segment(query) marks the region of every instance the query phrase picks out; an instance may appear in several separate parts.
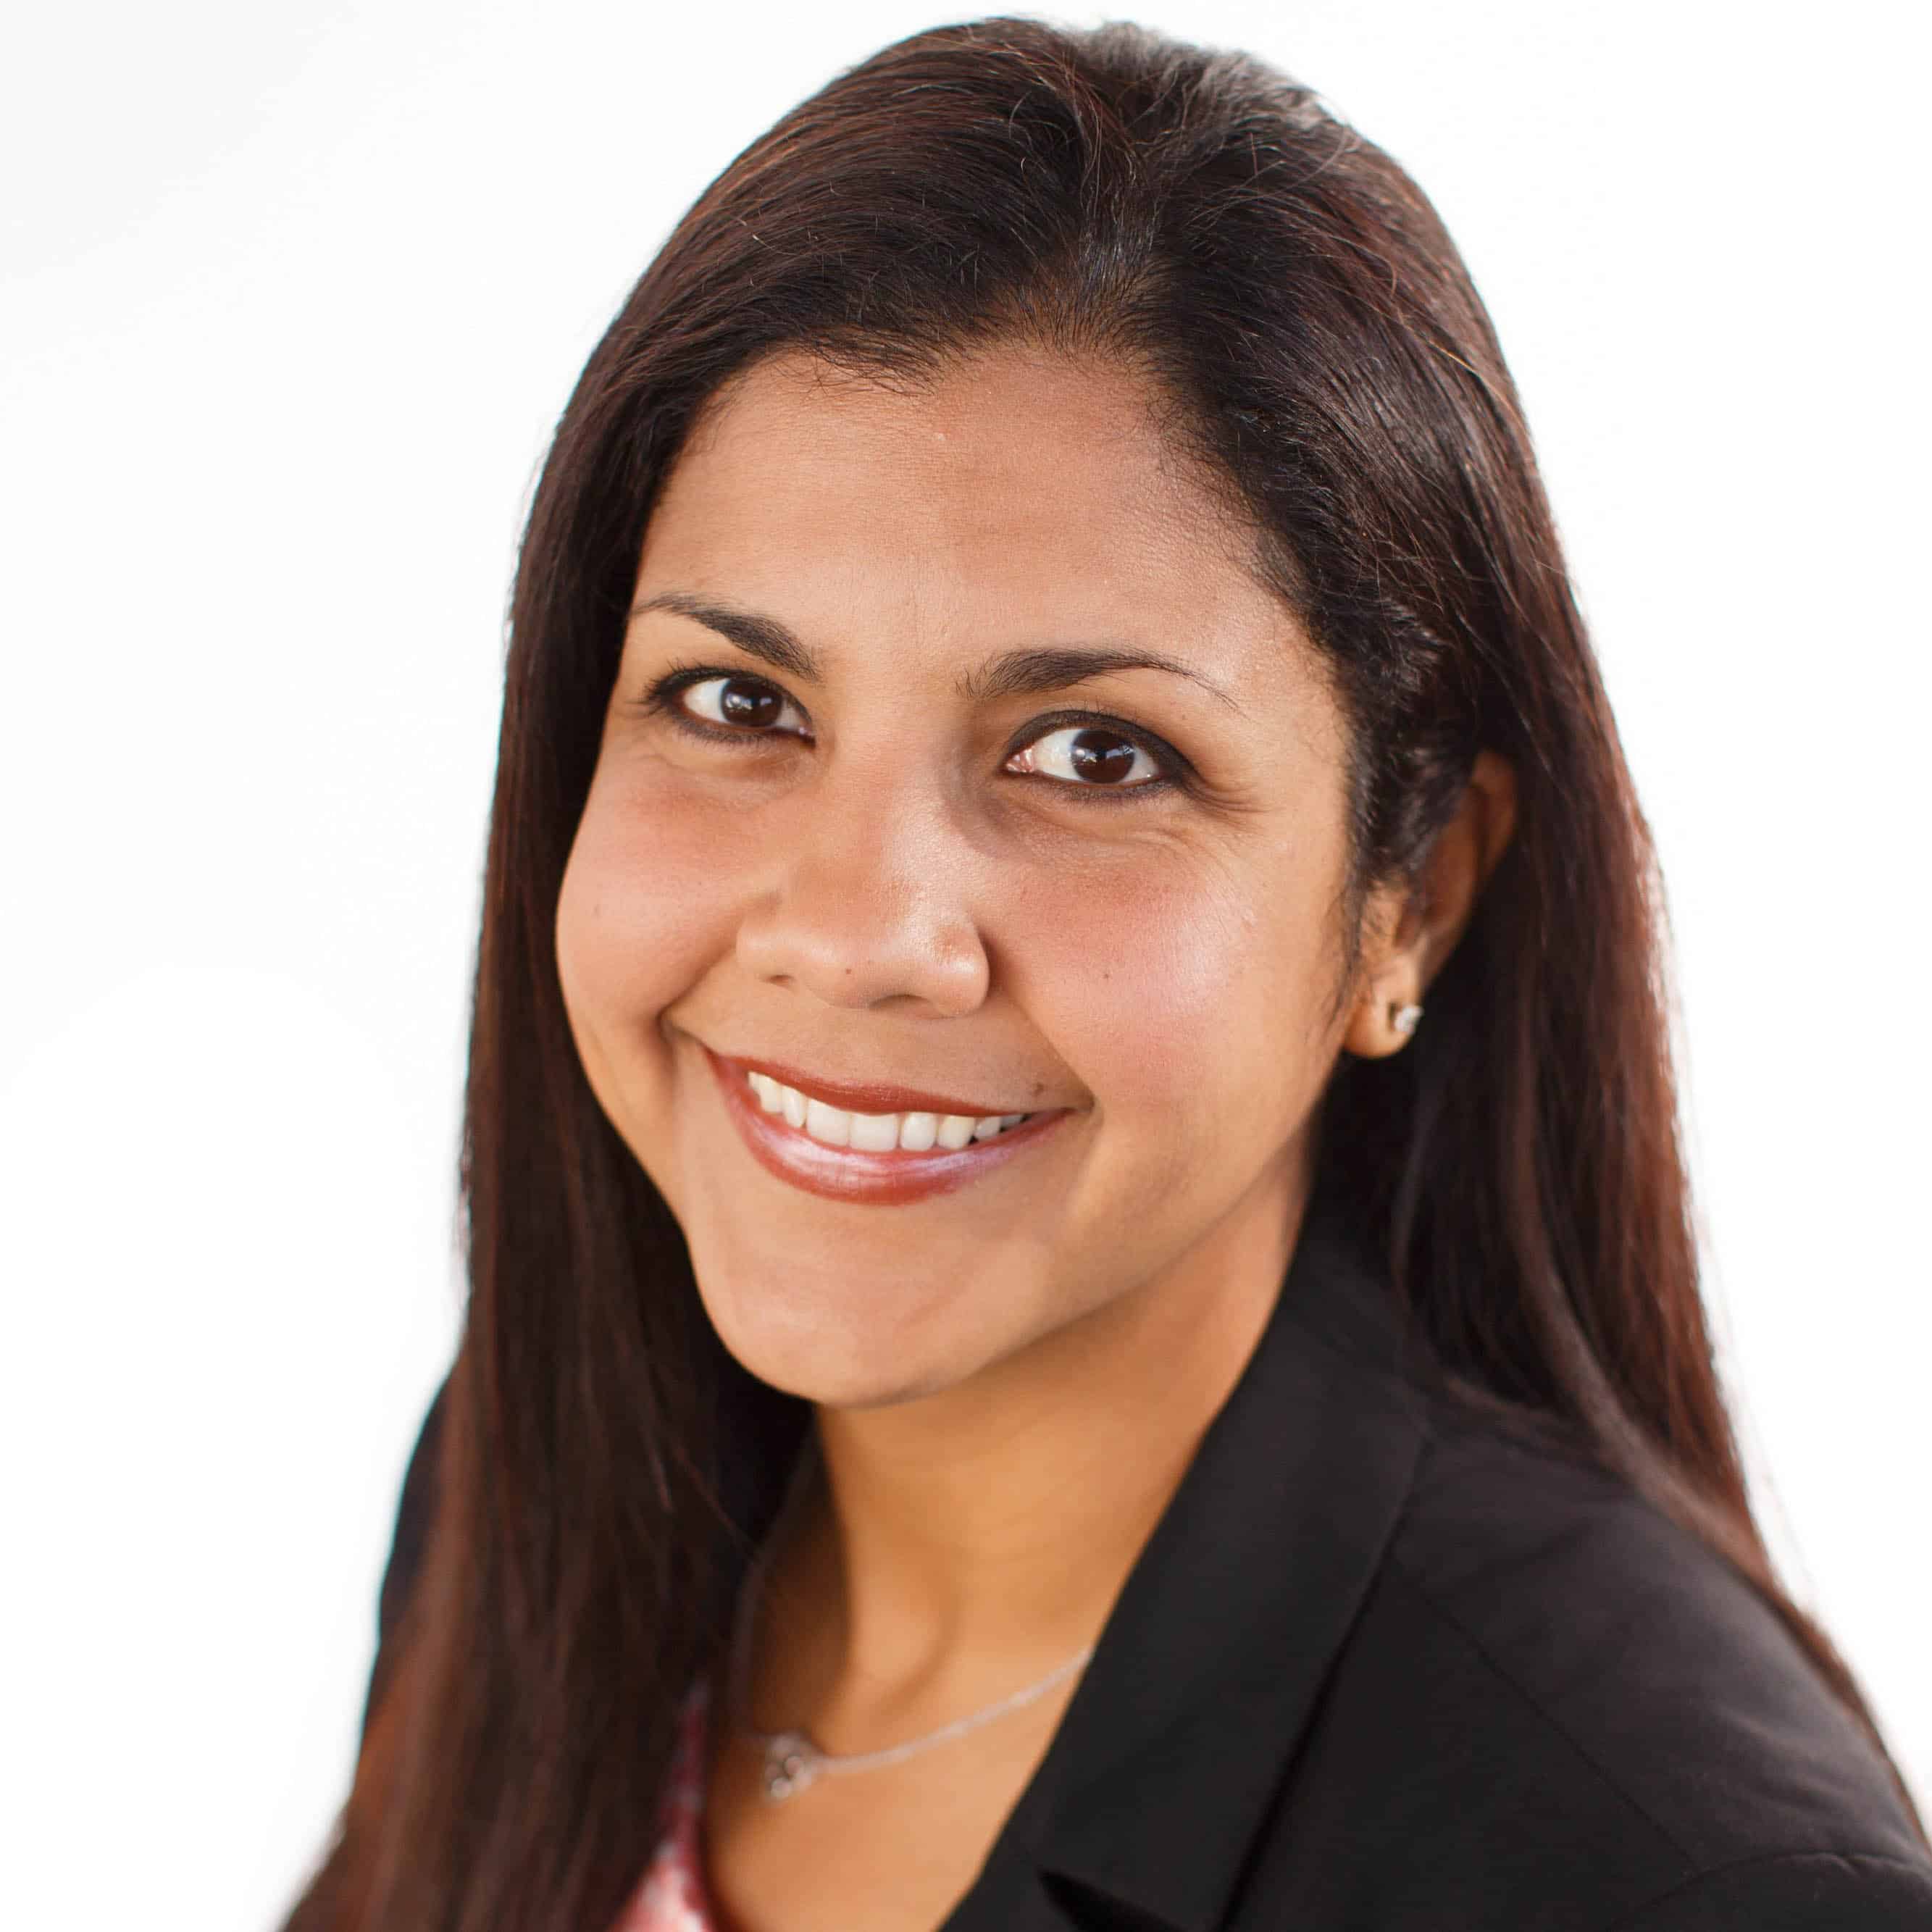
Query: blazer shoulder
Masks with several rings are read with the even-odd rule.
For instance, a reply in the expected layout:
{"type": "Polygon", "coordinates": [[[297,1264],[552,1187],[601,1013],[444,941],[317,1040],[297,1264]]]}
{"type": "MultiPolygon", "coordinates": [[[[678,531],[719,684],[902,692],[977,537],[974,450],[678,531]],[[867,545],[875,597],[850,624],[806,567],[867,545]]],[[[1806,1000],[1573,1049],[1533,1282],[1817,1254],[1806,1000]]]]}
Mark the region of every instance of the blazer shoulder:
{"type": "MultiPolygon", "coordinates": [[[[1439,1412],[1391,1565],[1478,1668],[1639,1814],[1682,1856],[1685,1874],[1754,1871],[1760,1862],[1793,1857],[1885,1861],[1932,1880],[1932,1856],[1914,1829],[1886,1766],[1860,1724],[1832,1694],[1779,1614],[1726,1561],[1614,1474],[1455,1412],[1439,1412]]],[[[1837,1868],[1820,1867],[1820,1885],[1845,1882],[1837,1868]]]]}
{"type": "Polygon", "coordinates": [[[1753,1932],[1932,1932],[1932,1870],[1883,1857],[1816,1853],[1785,1855],[1750,1860],[1709,1871],[1673,1889],[1610,1929],[1612,1932],[1733,1932],[1733,1928],[1750,1927],[1753,1932]]]}

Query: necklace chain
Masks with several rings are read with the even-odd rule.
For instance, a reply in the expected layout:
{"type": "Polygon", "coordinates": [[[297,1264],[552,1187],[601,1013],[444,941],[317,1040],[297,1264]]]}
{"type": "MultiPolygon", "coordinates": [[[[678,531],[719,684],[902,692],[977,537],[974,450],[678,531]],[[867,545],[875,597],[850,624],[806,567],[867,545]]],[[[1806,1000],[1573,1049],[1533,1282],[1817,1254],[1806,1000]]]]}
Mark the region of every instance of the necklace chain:
{"type": "MultiPolygon", "coordinates": [[[[909,1741],[861,1754],[827,1753],[802,1728],[765,1732],[751,1724],[748,1703],[748,1643],[755,1602],[761,1594],[767,1557],[776,1540],[776,1533],[768,1533],[765,1544],[749,1567],[742,1586],[730,1646],[728,1697],[736,1726],[764,1749],[763,1785],[766,1801],[776,1803],[803,1790],[821,1774],[844,1774],[884,1767],[966,1733],[1036,1700],[1090,1660],[1096,1646],[1090,1643],[1038,1681],[974,1712],[909,1741]]],[[[814,1446],[808,1442],[778,1515],[785,1515],[800,1492],[802,1479],[816,1458],[814,1446]]]]}

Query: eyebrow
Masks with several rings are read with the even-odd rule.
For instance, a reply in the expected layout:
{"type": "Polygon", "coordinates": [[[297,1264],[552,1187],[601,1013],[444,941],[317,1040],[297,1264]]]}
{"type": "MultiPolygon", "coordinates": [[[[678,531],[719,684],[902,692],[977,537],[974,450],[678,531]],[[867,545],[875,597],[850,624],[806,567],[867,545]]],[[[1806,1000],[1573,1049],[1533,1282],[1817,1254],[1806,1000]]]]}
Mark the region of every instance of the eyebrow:
{"type": "MultiPolygon", "coordinates": [[[[1236,712],[1245,715],[1233,697],[1191,665],[1160,653],[1136,647],[1095,644],[1018,647],[998,654],[959,675],[956,686],[962,698],[973,702],[1059,691],[1090,679],[1130,670],[1149,669],[1180,676],[1197,685],[1236,712]]],[[[788,626],[772,616],[679,592],[663,592],[639,602],[629,612],[632,619],[658,610],[682,616],[704,625],[773,668],[805,681],[820,684],[825,680],[820,658],[788,626]]]]}

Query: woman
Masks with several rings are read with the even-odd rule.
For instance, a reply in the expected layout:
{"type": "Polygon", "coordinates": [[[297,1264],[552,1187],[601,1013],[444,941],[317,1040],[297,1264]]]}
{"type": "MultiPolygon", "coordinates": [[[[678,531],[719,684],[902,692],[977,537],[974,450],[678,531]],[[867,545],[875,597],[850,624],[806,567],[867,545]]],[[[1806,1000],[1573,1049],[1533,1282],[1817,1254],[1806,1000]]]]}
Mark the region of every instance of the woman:
{"type": "Polygon", "coordinates": [[[994,1932],[1054,1928],[1932,1927],[1932,1856],[1851,1676],[1771,1572],[1711,1364],[1668,1055],[1660,909],[1646,838],[1499,350],[1451,242],[1390,160],[1266,68],[1118,26],[1084,34],[1000,19],[916,34],[838,78],[739,158],[682,222],[592,356],[556,433],[520,558],[476,991],[464,1168],[472,1293],[464,1341],[406,1478],[362,1753],[340,1831],[291,1927],[994,1932]]]}

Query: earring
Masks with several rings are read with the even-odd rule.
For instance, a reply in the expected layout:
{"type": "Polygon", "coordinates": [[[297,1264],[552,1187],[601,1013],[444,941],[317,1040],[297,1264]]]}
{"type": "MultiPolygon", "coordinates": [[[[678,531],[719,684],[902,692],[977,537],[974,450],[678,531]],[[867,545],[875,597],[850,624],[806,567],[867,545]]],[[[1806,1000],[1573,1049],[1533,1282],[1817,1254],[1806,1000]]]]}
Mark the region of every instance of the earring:
{"type": "Polygon", "coordinates": [[[1400,1005],[1390,1002],[1390,1018],[1391,1025],[1406,1038],[1412,1036],[1423,1012],[1420,1004],[1412,1003],[1400,1005]]]}

